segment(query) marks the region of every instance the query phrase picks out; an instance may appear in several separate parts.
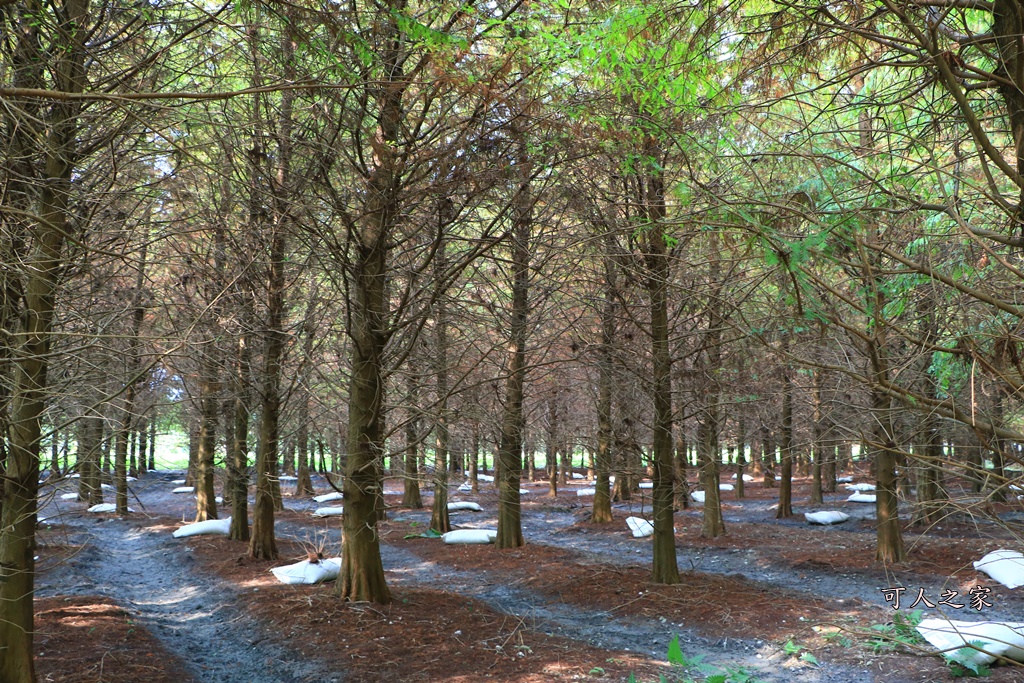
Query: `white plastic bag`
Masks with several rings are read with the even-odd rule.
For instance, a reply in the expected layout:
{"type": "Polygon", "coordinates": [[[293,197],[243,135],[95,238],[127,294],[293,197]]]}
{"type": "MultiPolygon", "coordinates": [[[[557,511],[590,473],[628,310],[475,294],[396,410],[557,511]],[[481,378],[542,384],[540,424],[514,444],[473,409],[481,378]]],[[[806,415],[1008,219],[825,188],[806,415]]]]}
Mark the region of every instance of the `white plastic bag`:
{"type": "Polygon", "coordinates": [[[187,486],[184,486],[173,489],[172,493],[176,494],[195,493],[195,487],[187,486]]]}
{"type": "Polygon", "coordinates": [[[874,491],[876,490],[876,485],[868,483],[859,483],[855,484],[847,484],[843,487],[847,490],[863,493],[863,492],[874,491]]]}
{"type": "Polygon", "coordinates": [[[805,517],[808,522],[812,524],[829,525],[841,523],[850,519],[849,515],[845,513],[837,511],[819,511],[821,512],[805,513],[805,517]]]}
{"type": "Polygon", "coordinates": [[[322,503],[334,501],[343,499],[343,494],[339,492],[331,492],[329,493],[320,495],[313,497],[314,502],[322,503]]]}
{"type": "Polygon", "coordinates": [[[182,538],[197,535],[228,535],[230,531],[231,517],[224,519],[210,520],[189,524],[176,529],[172,534],[174,538],[182,538]]]}
{"type": "Polygon", "coordinates": [[[448,503],[448,510],[449,512],[465,510],[472,511],[482,511],[482,507],[478,503],[465,501],[463,502],[452,502],[448,503]]]}
{"type": "Polygon", "coordinates": [[[462,529],[448,532],[442,535],[443,541],[447,544],[487,544],[495,542],[497,531],[489,529],[462,529]]]}
{"type": "Polygon", "coordinates": [[[876,503],[876,494],[854,493],[847,500],[851,502],[870,503],[876,503]]]}
{"type": "Polygon", "coordinates": [[[705,504],[705,499],[706,493],[703,491],[694,491],[690,493],[690,495],[693,501],[700,504],[705,504]]]}
{"type": "Polygon", "coordinates": [[[344,506],[335,506],[333,507],[330,506],[326,507],[322,507],[318,508],[312,513],[314,517],[321,517],[338,516],[343,515],[344,510],[344,506]]]}
{"type": "Polygon", "coordinates": [[[577,490],[577,497],[594,496],[596,493],[596,489],[592,488],[585,488],[577,490]]]}
{"type": "Polygon", "coordinates": [[[916,628],[929,643],[948,656],[953,657],[958,661],[975,665],[986,665],[992,663],[999,656],[1018,661],[1024,661],[1024,623],[1016,622],[971,622],[942,619],[923,619],[916,628]],[[981,649],[974,649],[969,643],[981,649]]]}
{"type": "Polygon", "coordinates": [[[274,568],[270,570],[280,582],[290,585],[309,585],[337,579],[340,572],[342,557],[337,557],[320,560],[314,564],[306,560],[290,565],[274,568]]]}
{"type": "Polygon", "coordinates": [[[1011,589],[1024,585],[1024,555],[1019,552],[1005,549],[999,549],[986,554],[982,559],[973,563],[974,568],[987,574],[993,579],[1011,589]]]}
{"type": "MultiPolygon", "coordinates": [[[[88,512],[97,513],[111,513],[116,512],[116,505],[111,503],[101,503],[88,508],[88,512]]],[[[133,508],[128,507],[128,512],[135,512],[133,508]]]]}
{"type": "Polygon", "coordinates": [[[653,525],[648,521],[642,518],[630,516],[626,518],[626,522],[631,531],[634,538],[641,538],[653,535],[654,531],[653,525]]]}

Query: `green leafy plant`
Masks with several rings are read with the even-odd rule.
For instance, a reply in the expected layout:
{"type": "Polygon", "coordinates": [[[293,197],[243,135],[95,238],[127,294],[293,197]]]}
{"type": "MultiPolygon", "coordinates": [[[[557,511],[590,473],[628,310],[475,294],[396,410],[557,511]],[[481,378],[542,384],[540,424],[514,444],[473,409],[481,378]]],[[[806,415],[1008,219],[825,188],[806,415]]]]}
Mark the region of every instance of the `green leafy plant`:
{"type": "Polygon", "coordinates": [[[895,650],[898,646],[913,646],[922,644],[927,641],[916,631],[916,626],[920,623],[923,617],[923,610],[915,610],[909,614],[903,615],[898,613],[894,615],[893,622],[888,624],[873,624],[868,628],[879,635],[867,641],[866,645],[871,648],[874,653],[878,653],[895,650]]]}
{"type": "Polygon", "coordinates": [[[991,673],[988,666],[972,661],[979,650],[984,650],[988,643],[983,641],[970,641],[967,645],[952,652],[942,654],[953,677],[976,677],[987,676],[991,673]]]}

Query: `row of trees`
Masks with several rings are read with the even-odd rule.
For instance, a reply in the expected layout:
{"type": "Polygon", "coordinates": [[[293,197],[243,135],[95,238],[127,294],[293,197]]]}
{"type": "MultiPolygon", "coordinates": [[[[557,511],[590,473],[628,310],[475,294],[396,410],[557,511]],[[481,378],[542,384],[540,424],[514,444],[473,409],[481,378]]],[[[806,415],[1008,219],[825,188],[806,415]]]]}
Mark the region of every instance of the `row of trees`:
{"type": "Polygon", "coordinates": [[[1008,495],[1022,376],[1019,291],[1024,124],[1018,7],[1000,0],[905,0],[824,6],[798,3],[384,2],[101,5],[82,0],[0,2],[0,95],[3,149],[0,251],[0,461],[4,466],[0,542],[0,681],[30,681],[34,530],[42,445],[73,429],[82,477],[93,490],[104,421],[112,435],[117,508],[125,514],[132,437],[154,403],[184,402],[196,445],[197,520],[215,516],[215,457],[222,442],[235,539],[248,540],[253,557],[274,558],[274,490],[284,430],[295,432],[300,489],[307,489],[311,440],[345,457],[342,598],[388,601],[375,524],[382,517],[385,457],[405,465],[408,504],[417,504],[419,454],[429,448],[434,489],[432,528],[447,531],[447,476],[452,450],[496,453],[500,549],[523,544],[518,495],[525,442],[545,444],[549,464],[578,440],[593,449],[597,481],[593,520],[611,521],[611,497],[628,495],[637,467],[649,465],[654,483],[654,580],[678,583],[672,513],[685,499],[683,456],[693,445],[706,498],[703,532],[723,534],[717,480],[723,444],[757,444],[772,472],[780,454],[780,516],[792,515],[791,476],[801,443],[809,445],[816,497],[835,486],[835,457],[854,439],[867,445],[877,477],[878,560],[903,560],[896,467],[917,483],[917,518],[930,523],[944,514],[955,474],[997,502],[1008,495]],[[255,449],[256,496],[248,528],[249,449],[255,449]]]}

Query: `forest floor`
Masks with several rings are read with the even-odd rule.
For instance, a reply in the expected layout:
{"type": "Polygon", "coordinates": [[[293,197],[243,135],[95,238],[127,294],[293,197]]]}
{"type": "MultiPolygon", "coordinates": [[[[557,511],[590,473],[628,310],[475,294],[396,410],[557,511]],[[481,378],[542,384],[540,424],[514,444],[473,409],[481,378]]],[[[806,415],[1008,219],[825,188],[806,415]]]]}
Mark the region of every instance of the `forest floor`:
{"type": "MultiPolygon", "coordinates": [[[[1024,593],[1007,589],[973,569],[970,562],[999,547],[1021,548],[1020,505],[1001,509],[1002,527],[960,512],[927,530],[905,530],[910,559],[899,566],[881,567],[874,562],[874,506],[847,502],[848,491],[827,496],[825,505],[808,506],[809,480],[795,480],[794,518],[775,520],[776,489],[748,482],[744,499],[722,492],[727,535],[714,540],[700,539],[700,507],[676,513],[676,539],[682,584],[668,587],[650,583],[651,540],[631,538],[623,518],[650,515],[650,495],[615,505],[613,525],[589,523],[590,498],[577,496],[582,480],[564,487],[554,499],[547,497],[547,482],[527,484],[522,506],[525,547],[501,552],[493,546],[445,546],[440,540],[419,537],[429,523],[429,510],[401,509],[400,481],[387,482],[388,521],[381,523],[382,557],[394,600],[389,606],[341,603],[333,595],[333,586],[288,586],[277,583],[268,568],[304,559],[311,548],[333,557],[340,552],[340,520],[310,517],[318,503],[288,495],[293,484],[283,483],[285,507],[275,522],[281,560],[275,563],[250,561],[244,544],[210,536],[173,539],[170,532],[194,516],[194,496],[170,493],[180,473],[158,472],[132,483],[135,513],[126,518],[85,513],[83,504],[59,499],[75,487],[74,479],[46,487],[41,515],[37,606],[37,663],[40,681],[131,683],[142,681],[185,683],[433,681],[448,683],[583,681],[625,681],[632,671],[637,681],[705,679],[718,673],[728,682],[928,683],[953,680],[952,672],[929,649],[879,640],[883,626],[904,615],[920,590],[934,603],[945,590],[956,590],[962,603],[973,586],[990,587],[989,608],[925,609],[924,616],[971,620],[1020,620],[1024,612],[1024,593]],[[821,509],[845,510],[853,519],[835,527],[809,527],[801,513],[821,509]],[[666,661],[667,647],[676,634],[688,666],[672,671],[666,661]],[[898,613],[884,599],[881,588],[906,587],[898,613]]],[[[461,528],[495,528],[497,497],[492,485],[481,482],[479,493],[452,491],[451,500],[477,500],[485,511],[452,513],[452,523],[461,528]]],[[[988,680],[1024,683],[1024,667],[1000,666],[988,680]]]]}

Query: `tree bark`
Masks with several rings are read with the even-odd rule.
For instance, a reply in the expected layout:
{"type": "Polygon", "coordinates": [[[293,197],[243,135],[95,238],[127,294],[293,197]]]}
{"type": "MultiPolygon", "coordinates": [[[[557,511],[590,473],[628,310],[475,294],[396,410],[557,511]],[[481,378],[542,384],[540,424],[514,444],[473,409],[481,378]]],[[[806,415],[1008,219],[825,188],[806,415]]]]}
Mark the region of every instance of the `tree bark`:
{"type": "MultiPolygon", "coordinates": [[[[49,396],[47,377],[57,287],[61,278],[64,241],[69,231],[67,213],[80,102],[68,101],[52,104],[44,125],[32,117],[8,122],[8,134],[36,163],[33,175],[40,180],[32,213],[36,216],[23,235],[24,253],[18,254],[22,267],[20,282],[9,284],[20,290],[21,306],[17,340],[8,357],[14,373],[6,431],[6,457],[0,507],[0,681],[7,683],[34,683],[33,638],[35,632],[33,606],[35,569],[35,534],[41,443],[41,418],[49,396]]],[[[16,3],[9,23],[16,29],[12,66],[16,85],[42,86],[43,70],[49,68],[56,89],[80,94],[85,86],[85,44],[89,6],[88,0],[67,0],[53,14],[55,36],[41,36],[46,20],[34,17],[30,10],[48,12],[34,2],[30,8],[16,3]],[[43,42],[61,47],[51,53],[43,53],[43,42]]],[[[5,107],[7,113],[21,105],[5,107]]]]}
{"type": "Polygon", "coordinates": [[[533,199],[530,187],[532,168],[524,134],[513,124],[512,133],[517,145],[517,165],[520,175],[512,205],[512,232],[510,245],[513,274],[509,335],[509,346],[500,439],[496,467],[499,498],[499,509],[496,544],[498,548],[514,548],[524,545],[521,523],[520,489],[524,423],[523,406],[526,369],[526,352],[530,251],[533,216],[533,199]]]}
{"type": "Polygon", "coordinates": [[[431,516],[430,529],[438,533],[445,533],[452,530],[448,508],[448,462],[450,437],[448,423],[448,328],[445,279],[447,265],[445,255],[446,248],[444,230],[448,222],[444,202],[438,212],[438,229],[434,268],[435,377],[437,397],[437,414],[434,427],[435,439],[434,499],[431,516]]]}

